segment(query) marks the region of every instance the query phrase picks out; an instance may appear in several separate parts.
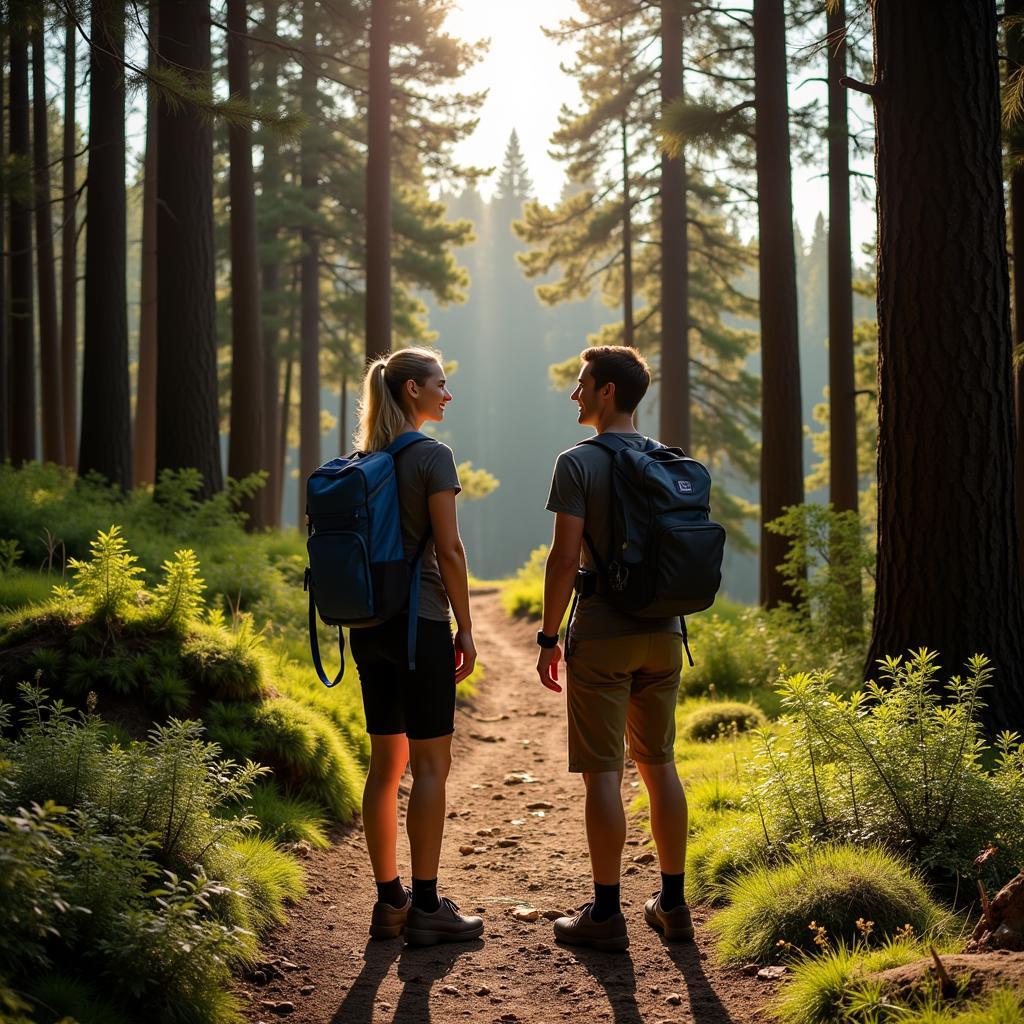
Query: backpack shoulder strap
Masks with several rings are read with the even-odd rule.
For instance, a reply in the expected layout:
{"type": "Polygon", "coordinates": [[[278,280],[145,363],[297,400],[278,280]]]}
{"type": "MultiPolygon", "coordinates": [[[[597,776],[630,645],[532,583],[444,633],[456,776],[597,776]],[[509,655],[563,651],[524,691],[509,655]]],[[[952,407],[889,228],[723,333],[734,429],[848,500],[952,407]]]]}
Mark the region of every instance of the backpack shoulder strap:
{"type": "Polygon", "coordinates": [[[389,454],[394,458],[407,448],[419,442],[431,439],[427,435],[417,431],[407,431],[396,438],[383,450],[389,454]]]}

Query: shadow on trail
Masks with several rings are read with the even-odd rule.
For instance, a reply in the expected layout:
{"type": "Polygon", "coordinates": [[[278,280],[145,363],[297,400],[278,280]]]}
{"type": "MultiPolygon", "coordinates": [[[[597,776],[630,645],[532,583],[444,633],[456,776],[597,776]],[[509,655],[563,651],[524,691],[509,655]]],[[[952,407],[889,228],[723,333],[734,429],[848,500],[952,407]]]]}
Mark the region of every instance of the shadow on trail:
{"type": "Polygon", "coordinates": [[[582,947],[574,947],[571,952],[576,961],[583,966],[604,991],[613,1014],[614,1024],[645,1024],[636,1002],[636,980],[632,958],[629,953],[604,953],[582,947]]]}
{"type": "Polygon", "coordinates": [[[663,950],[675,966],[686,988],[693,1024],[726,1024],[732,1020],[729,1010],[721,1001],[704,972],[700,947],[696,942],[676,943],[669,943],[663,937],[659,936],[663,950]]]}
{"type": "Polygon", "coordinates": [[[371,1024],[378,990],[396,960],[398,977],[403,985],[393,1017],[393,1024],[429,1024],[432,985],[449,974],[459,956],[483,949],[483,941],[428,947],[413,947],[403,944],[401,938],[389,941],[368,941],[363,955],[364,965],[332,1018],[331,1024],[371,1024]]]}

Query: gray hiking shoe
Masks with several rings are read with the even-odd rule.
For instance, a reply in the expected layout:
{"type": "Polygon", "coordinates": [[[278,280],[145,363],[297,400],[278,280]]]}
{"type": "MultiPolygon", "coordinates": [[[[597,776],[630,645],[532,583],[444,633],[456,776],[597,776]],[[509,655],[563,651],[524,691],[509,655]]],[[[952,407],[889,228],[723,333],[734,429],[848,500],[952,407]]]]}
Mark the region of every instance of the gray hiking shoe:
{"type": "Polygon", "coordinates": [[[372,912],[369,933],[372,939],[390,939],[400,936],[405,926],[408,913],[411,907],[411,893],[408,887],[404,887],[407,896],[405,904],[399,908],[394,908],[391,904],[381,901],[375,902],[372,912]]]}
{"type": "Polygon", "coordinates": [[[576,915],[559,918],[554,921],[553,928],[556,940],[565,944],[590,947],[602,951],[625,951],[629,945],[625,919],[621,912],[613,915],[604,921],[596,922],[591,919],[592,903],[586,903],[576,915]]]}
{"type": "Polygon", "coordinates": [[[689,909],[685,903],[681,906],[666,911],[660,905],[661,893],[646,902],[644,910],[645,921],[652,927],[663,934],[667,941],[689,941],[693,939],[695,933],[689,909]]]}
{"type": "Polygon", "coordinates": [[[461,915],[456,904],[447,898],[441,897],[438,909],[429,913],[415,907],[409,909],[405,927],[405,939],[411,945],[426,946],[444,943],[470,941],[480,937],[484,928],[484,923],[481,917],[461,915]]]}

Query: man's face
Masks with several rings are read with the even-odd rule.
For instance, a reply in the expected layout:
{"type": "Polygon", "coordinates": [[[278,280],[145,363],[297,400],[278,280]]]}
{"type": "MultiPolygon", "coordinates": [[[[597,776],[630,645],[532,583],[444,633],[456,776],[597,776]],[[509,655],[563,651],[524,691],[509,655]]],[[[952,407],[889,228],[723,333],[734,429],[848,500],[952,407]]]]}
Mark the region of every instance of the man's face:
{"type": "Polygon", "coordinates": [[[577,385],[569,397],[578,404],[578,422],[582,425],[596,426],[604,401],[593,377],[589,363],[584,361],[578,378],[577,385]]]}

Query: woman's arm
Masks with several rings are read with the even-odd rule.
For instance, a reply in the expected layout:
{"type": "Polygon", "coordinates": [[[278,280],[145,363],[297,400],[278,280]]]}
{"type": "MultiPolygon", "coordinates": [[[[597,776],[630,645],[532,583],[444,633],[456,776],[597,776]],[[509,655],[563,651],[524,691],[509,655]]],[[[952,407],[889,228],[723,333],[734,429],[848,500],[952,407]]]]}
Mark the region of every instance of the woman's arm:
{"type": "Polygon", "coordinates": [[[455,639],[456,651],[462,655],[461,663],[457,665],[456,682],[460,682],[472,672],[476,658],[476,650],[473,641],[468,582],[468,569],[465,552],[458,530],[456,507],[456,490],[445,490],[432,494],[428,499],[428,508],[439,571],[456,621],[457,631],[455,639]]]}

